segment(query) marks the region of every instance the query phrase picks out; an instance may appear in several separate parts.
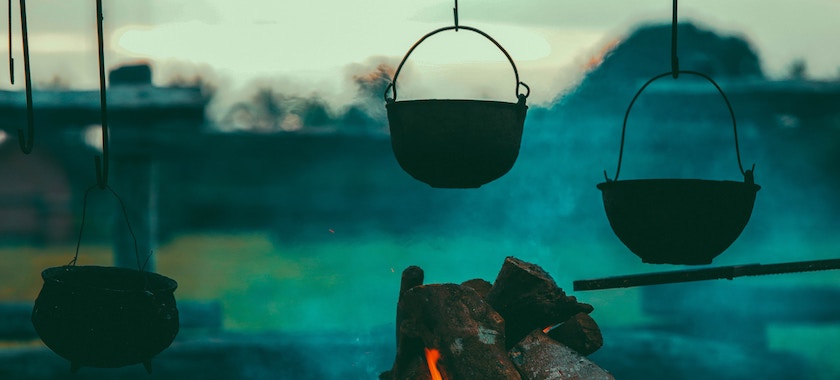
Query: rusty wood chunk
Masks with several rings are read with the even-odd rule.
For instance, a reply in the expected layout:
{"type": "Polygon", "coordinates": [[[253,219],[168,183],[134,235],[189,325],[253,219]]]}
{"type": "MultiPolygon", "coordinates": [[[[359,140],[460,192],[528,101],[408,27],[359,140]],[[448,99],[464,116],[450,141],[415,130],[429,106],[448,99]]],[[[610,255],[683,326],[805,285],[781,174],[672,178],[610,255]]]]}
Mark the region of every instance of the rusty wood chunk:
{"type": "Polygon", "coordinates": [[[395,363],[390,374],[394,380],[412,379],[410,374],[417,357],[425,358],[425,348],[436,349],[440,352],[440,358],[436,363],[446,379],[514,380],[520,377],[510,360],[505,348],[504,329],[504,320],[471,288],[454,284],[432,284],[413,287],[404,293],[399,302],[398,307],[399,314],[404,318],[399,327],[400,336],[395,363]]]}
{"type": "Polygon", "coordinates": [[[535,330],[510,350],[510,355],[521,375],[523,380],[576,380],[580,379],[595,380],[615,380],[611,374],[580,354],[560,343],[550,338],[539,330],[535,330]]]}
{"type": "Polygon", "coordinates": [[[593,309],[591,305],[577,302],[576,297],[567,297],[563,290],[559,288],[549,274],[537,265],[529,263],[513,257],[506,258],[494,284],[486,298],[487,302],[505,319],[506,348],[512,347],[533,330],[540,329],[565,321],[579,312],[590,313],[593,309]]]}
{"type": "MultiPolygon", "coordinates": [[[[422,285],[424,280],[424,271],[420,267],[411,265],[402,272],[398,302],[402,299],[403,294],[410,289],[416,286],[422,285]]],[[[405,319],[398,306],[396,314],[396,340],[398,346],[401,338],[399,327],[403,320],[405,319]]]]}
{"type": "Polygon", "coordinates": [[[549,331],[548,336],[585,356],[597,351],[603,344],[603,338],[599,327],[595,321],[586,313],[578,313],[561,325],[549,331]]]}
{"type": "MultiPolygon", "coordinates": [[[[392,368],[402,368],[403,374],[406,378],[427,379],[431,376],[427,373],[425,378],[417,374],[417,363],[425,363],[419,352],[405,353],[400,356],[400,347],[404,346],[416,350],[417,344],[402,342],[403,336],[400,332],[400,327],[405,318],[399,304],[402,300],[405,293],[413,287],[422,285],[424,280],[424,271],[419,266],[409,266],[402,272],[396,316],[396,339],[398,351],[395,361],[392,368]]],[[[382,380],[394,380],[398,379],[393,373],[393,371],[385,371],[378,376],[382,380]]]]}
{"type": "Polygon", "coordinates": [[[485,280],[481,279],[473,279],[464,282],[460,285],[469,287],[476,291],[481,297],[486,299],[486,297],[492,287],[491,283],[485,280]]]}
{"type": "Polygon", "coordinates": [[[408,290],[413,287],[418,286],[423,284],[424,278],[424,271],[420,267],[412,265],[408,267],[403,271],[401,279],[400,289],[399,293],[400,297],[408,290]]]}

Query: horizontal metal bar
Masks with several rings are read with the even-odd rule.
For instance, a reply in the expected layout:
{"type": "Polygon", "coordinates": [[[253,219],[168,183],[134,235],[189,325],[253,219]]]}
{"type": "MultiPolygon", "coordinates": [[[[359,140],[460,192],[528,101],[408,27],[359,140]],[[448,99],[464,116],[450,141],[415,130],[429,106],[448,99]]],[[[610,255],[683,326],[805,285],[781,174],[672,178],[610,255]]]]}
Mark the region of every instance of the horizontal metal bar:
{"type": "Polygon", "coordinates": [[[586,280],[578,280],[573,282],[574,290],[579,291],[609,289],[697,281],[719,279],[732,279],[737,277],[817,271],[840,269],[840,259],[804,261],[772,264],[753,264],[671,271],[629,275],[586,280]]]}

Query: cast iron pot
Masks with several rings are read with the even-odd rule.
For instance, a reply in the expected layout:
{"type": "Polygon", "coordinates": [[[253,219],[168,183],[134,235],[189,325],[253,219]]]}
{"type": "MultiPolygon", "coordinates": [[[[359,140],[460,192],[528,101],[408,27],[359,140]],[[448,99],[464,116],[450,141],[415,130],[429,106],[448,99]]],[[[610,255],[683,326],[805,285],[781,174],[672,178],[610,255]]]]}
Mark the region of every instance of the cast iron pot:
{"type": "Polygon", "coordinates": [[[424,36],[411,47],[396,70],[393,80],[386,89],[385,96],[392,146],[395,157],[402,169],[416,179],[438,188],[477,188],[506,174],[513,166],[518,156],[527,109],[526,100],[528,93],[519,94],[520,85],[528,89],[527,85],[519,81],[518,71],[510,55],[491,37],[477,29],[466,26],[453,26],[438,29],[424,36]],[[397,101],[396,80],[405,62],[416,47],[427,38],[437,33],[451,29],[473,31],[487,38],[501,50],[513,67],[516,83],[517,102],[430,99],[426,100],[397,101]]]}
{"type": "Polygon", "coordinates": [[[158,274],[123,268],[92,266],[65,266],[45,269],[42,273],[44,283],[33,308],[32,321],[36,331],[44,343],[57,354],[70,361],[73,372],[82,366],[112,368],[141,363],[150,371],[151,359],[171,344],[179,330],[179,316],[174,295],[177,285],[176,281],[158,274]]]}
{"type": "Polygon", "coordinates": [[[606,182],[596,185],[601,191],[608,220],[615,234],[629,249],[646,263],[695,264],[709,264],[736,240],[749,221],[757,192],[761,186],[745,182],[690,179],[643,179],[606,182]]]}
{"type": "Polygon", "coordinates": [[[753,169],[744,171],[741,164],[734,113],[728,100],[719,86],[706,75],[691,71],[679,71],[679,73],[699,76],[711,82],[723,97],[729,109],[735,133],[735,144],[739,167],[744,178],[744,182],[694,179],[660,179],[618,180],[622,157],[627,118],[634,102],[646,87],[655,80],[674,73],[664,73],[649,80],[637,93],[631,102],[624,119],[618,168],[615,178],[596,185],[601,191],[606,214],[613,231],[623,244],[646,263],[696,265],[709,263],[728,248],[740,235],[750,218],[759,186],[754,183],[753,169]]]}

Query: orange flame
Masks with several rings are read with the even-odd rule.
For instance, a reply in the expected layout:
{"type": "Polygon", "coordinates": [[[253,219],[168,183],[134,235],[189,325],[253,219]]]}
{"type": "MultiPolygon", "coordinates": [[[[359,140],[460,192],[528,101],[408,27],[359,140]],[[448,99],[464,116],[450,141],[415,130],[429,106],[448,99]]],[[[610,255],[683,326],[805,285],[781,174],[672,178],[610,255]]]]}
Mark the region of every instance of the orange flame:
{"type": "Polygon", "coordinates": [[[440,371],[437,366],[437,363],[440,358],[440,351],[436,349],[425,348],[425,355],[426,359],[430,372],[432,380],[442,380],[444,379],[440,371]]]}
{"type": "Polygon", "coordinates": [[[543,332],[543,333],[547,334],[552,330],[557,327],[561,325],[562,324],[553,324],[546,327],[542,330],[543,332]]]}

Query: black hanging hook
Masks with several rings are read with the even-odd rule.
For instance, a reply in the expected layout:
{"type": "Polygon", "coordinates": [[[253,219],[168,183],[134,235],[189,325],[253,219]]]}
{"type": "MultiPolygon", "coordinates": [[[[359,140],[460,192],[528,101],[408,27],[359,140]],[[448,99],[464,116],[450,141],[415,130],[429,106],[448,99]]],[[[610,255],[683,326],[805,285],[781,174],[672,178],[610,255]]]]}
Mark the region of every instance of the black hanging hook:
{"type": "Polygon", "coordinates": [[[101,120],[102,140],[102,156],[95,156],[96,176],[98,185],[101,190],[107,188],[109,155],[109,144],[107,103],[104,60],[103,27],[103,21],[102,0],[96,0],[97,21],[98,51],[100,90],[101,120]]]}
{"type": "Polygon", "coordinates": [[[12,0],[8,0],[8,37],[9,59],[10,81],[11,85],[14,85],[15,80],[14,69],[14,61],[12,49],[12,31],[13,27],[12,6],[12,0]]]}
{"type": "Polygon", "coordinates": [[[671,67],[672,77],[676,79],[679,75],[680,68],[679,67],[679,60],[677,55],[678,23],[678,0],[673,0],[672,21],[671,61],[671,67]]]}
{"type": "MultiPolygon", "coordinates": [[[[31,85],[31,74],[29,54],[28,29],[25,4],[25,0],[20,0],[21,24],[22,32],[24,63],[25,88],[27,107],[27,132],[25,136],[23,130],[18,129],[18,138],[20,147],[24,154],[30,154],[34,145],[34,116],[31,85]]],[[[13,60],[11,57],[11,32],[10,34],[10,67],[13,67],[13,60]]],[[[13,79],[14,71],[10,69],[12,76],[12,83],[14,83],[13,79]]],[[[8,7],[11,11],[11,0],[8,7]]],[[[11,15],[10,17],[10,27],[11,25],[11,15]]]]}
{"type": "Polygon", "coordinates": [[[457,32],[459,28],[458,8],[458,0],[455,0],[455,7],[453,8],[454,20],[455,31],[457,32]]]}

